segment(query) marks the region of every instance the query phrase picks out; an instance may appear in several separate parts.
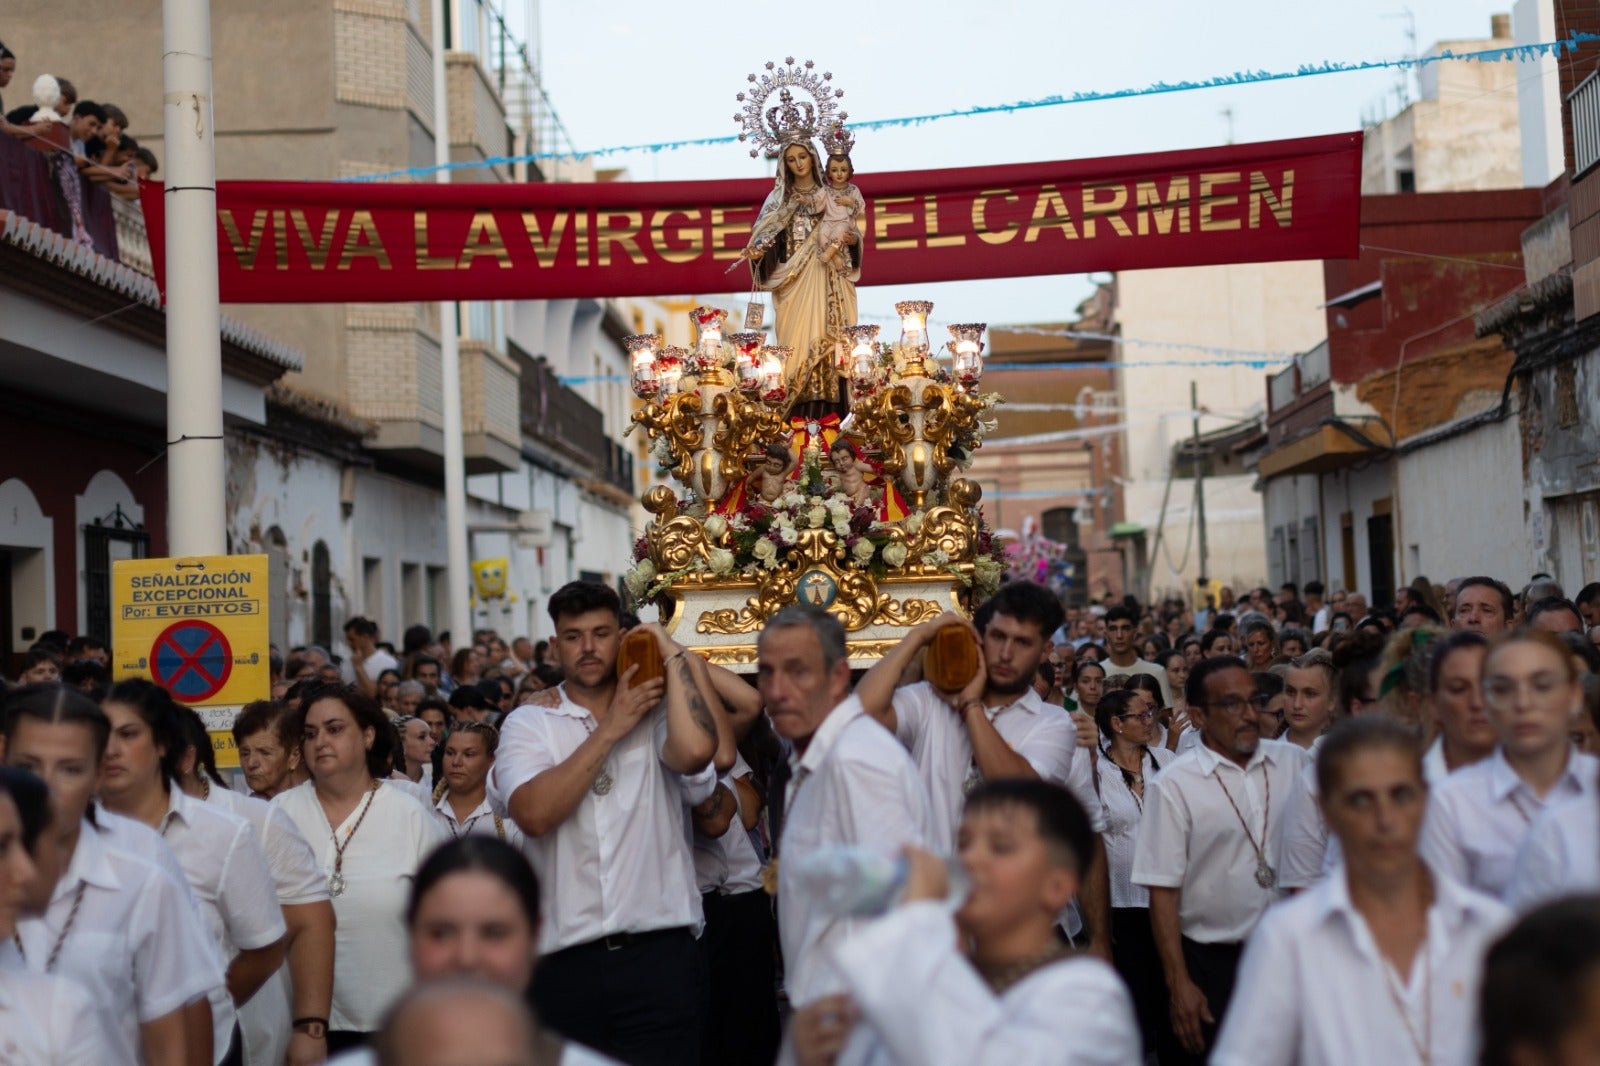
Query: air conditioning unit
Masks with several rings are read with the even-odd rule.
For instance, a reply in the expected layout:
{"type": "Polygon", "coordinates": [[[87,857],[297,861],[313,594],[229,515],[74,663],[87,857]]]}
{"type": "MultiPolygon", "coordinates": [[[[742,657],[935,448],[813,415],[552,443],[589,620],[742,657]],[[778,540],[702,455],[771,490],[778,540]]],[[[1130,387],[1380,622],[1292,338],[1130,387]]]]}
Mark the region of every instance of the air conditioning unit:
{"type": "Polygon", "coordinates": [[[552,541],[553,521],[552,512],[546,509],[534,509],[521,512],[518,517],[518,529],[516,541],[520,548],[541,548],[550,546],[552,541]]]}

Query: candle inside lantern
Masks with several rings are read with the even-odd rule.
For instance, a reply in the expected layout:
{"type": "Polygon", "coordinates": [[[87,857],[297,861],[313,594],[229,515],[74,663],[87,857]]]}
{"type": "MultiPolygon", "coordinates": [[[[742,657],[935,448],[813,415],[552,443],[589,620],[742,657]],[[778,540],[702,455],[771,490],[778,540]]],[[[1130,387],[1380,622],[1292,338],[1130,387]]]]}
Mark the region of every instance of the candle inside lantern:
{"type": "Polygon", "coordinates": [[[660,381],[656,360],[656,353],[661,337],[657,334],[641,334],[624,337],[624,344],[630,355],[633,391],[641,398],[653,398],[660,390],[660,381]]]}
{"type": "Polygon", "coordinates": [[[760,352],[762,344],[765,339],[765,333],[757,331],[745,331],[731,334],[729,338],[735,349],[735,370],[738,387],[744,392],[755,392],[760,389],[762,379],[761,356],[760,352]]]}
{"type": "Polygon", "coordinates": [[[770,403],[778,403],[786,399],[787,391],[784,382],[784,364],[794,349],[787,346],[765,346],[760,349],[760,390],[763,401],[770,403]]]}
{"type": "Polygon", "coordinates": [[[983,334],[986,329],[986,323],[955,324],[948,327],[952,338],[949,347],[953,357],[951,371],[957,382],[969,388],[977,384],[983,371],[983,334]]]}
{"type": "Polygon", "coordinates": [[[926,354],[929,348],[927,333],[927,319],[933,308],[932,301],[914,301],[899,301],[895,306],[900,317],[902,330],[900,344],[907,354],[926,354]]]}
{"type": "Polygon", "coordinates": [[[671,395],[677,391],[684,371],[683,348],[676,346],[666,346],[656,358],[656,369],[660,382],[662,395],[671,395]]]}
{"type": "Polygon", "coordinates": [[[723,336],[722,329],[728,312],[722,309],[701,306],[693,309],[689,314],[698,332],[696,352],[696,364],[702,372],[721,365],[723,336]]]}

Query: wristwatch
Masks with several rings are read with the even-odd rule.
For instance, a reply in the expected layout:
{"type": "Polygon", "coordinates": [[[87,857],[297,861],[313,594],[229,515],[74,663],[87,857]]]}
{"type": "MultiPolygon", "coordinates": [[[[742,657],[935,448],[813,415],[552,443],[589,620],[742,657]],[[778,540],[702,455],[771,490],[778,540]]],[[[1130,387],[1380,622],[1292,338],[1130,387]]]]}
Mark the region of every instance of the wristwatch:
{"type": "Polygon", "coordinates": [[[293,1031],[302,1032],[314,1039],[321,1040],[326,1039],[327,1025],[327,1019],[311,1017],[293,1019],[293,1031]]]}

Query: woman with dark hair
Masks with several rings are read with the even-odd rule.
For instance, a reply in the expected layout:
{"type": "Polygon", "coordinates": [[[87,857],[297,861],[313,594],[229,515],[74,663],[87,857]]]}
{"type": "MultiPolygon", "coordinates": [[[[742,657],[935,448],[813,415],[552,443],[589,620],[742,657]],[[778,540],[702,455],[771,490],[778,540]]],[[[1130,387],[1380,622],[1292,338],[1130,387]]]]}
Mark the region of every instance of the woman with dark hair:
{"type": "Polygon", "coordinates": [[[1290,1062],[1310,1066],[1339,1066],[1350,1063],[1469,1063],[1473,1056],[1474,1012],[1484,950],[1509,920],[1503,905],[1463,886],[1422,860],[1417,844],[1429,793],[1422,774],[1420,741],[1406,725],[1374,715],[1342,722],[1329,733],[1317,754],[1318,789],[1329,826],[1344,859],[1332,874],[1303,894],[1267,910],[1248,941],[1231,1003],[1211,1062],[1220,1066],[1290,1062]]]}
{"type": "Polygon", "coordinates": [[[19,969],[69,978],[89,993],[95,1013],[111,1046],[111,1054],[95,1061],[163,1066],[184,1066],[213,1061],[209,995],[224,986],[219,957],[188,894],[156,861],[111,845],[92,819],[92,803],[111,729],[105,713],[87,697],[58,685],[41,685],[12,692],[0,712],[6,763],[34,773],[50,786],[52,825],[40,835],[34,857],[38,870],[12,936],[0,942],[0,971],[19,969]],[[191,1043],[186,1024],[191,1009],[207,1022],[191,1043]]]}
{"type": "Polygon", "coordinates": [[[1430,785],[1437,784],[1453,771],[1487,758],[1495,748],[1495,731],[1486,714],[1481,685],[1484,662],[1490,642],[1478,629],[1456,630],[1438,640],[1431,649],[1428,678],[1428,694],[1432,716],[1438,735],[1424,756],[1424,768],[1430,785]]]}
{"type": "MultiPolygon", "coordinates": [[[[0,1050],[5,1053],[5,1061],[37,1066],[68,1066],[112,1062],[114,1053],[88,995],[74,983],[59,976],[32,973],[25,969],[0,966],[0,1050]]],[[[32,855],[50,821],[48,791],[34,775],[9,767],[0,767],[0,943],[16,935],[21,909],[39,876],[32,855]]]]}
{"type": "Polygon", "coordinates": [[[247,1065],[316,1062],[326,1054],[325,1035],[332,985],[335,919],[324,878],[310,846],[286,814],[269,803],[226,788],[217,771],[210,738],[197,712],[180,704],[177,709],[183,747],[177,783],[187,795],[243,818],[257,834],[271,872],[276,898],[286,926],[287,961],[238,1012],[247,1065]]]}
{"type": "Polygon", "coordinates": [[[474,647],[469,646],[458,649],[450,659],[450,677],[458,690],[465,687],[475,686],[481,677],[481,659],[474,647]]]}
{"type": "Polygon", "coordinates": [[[227,966],[227,994],[212,996],[212,1016],[215,1062],[243,1063],[243,1046],[236,1027],[237,1007],[249,1001],[280,967],[285,957],[286,926],[272,890],[271,874],[259,839],[246,820],[190,797],[174,786],[186,746],[175,702],[165,688],[145,679],[130,679],[115,684],[102,707],[112,727],[102,767],[100,799],[107,809],[156,829],[179,862],[227,966]]]}
{"type": "Polygon", "coordinates": [[[1105,745],[1096,761],[1096,790],[1105,813],[1106,827],[1103,837],[1109,872],[1112,939],[1112,961],[1129,986],[1147,1049],[1167,1007],[1166,988],[1150,926],[1148,889],[1132,883],[1134,847],[1143,810],[1146,782],[1177,756],[1155,743],[1153,710],[1131,687],[1106,694],[1100,701],[1094,717],[1105,745]]]}
{"type": "MultiPolygon", "coordinates": [[[[487,835],[463,835],[440,846],[427,857],[415,875],[404,916],[410,944],[410,969],[417,983],[464,976],[479,977],[526,997],[539,957],[540,887],[537,876],[519,848],[487,835]]],[[[535,1061],[552,1066],[615,1066],[612,1060],[540,1026],[535,1033],[535,1061]]],[[[341,1066],[370,1066],[377,1061],[370,1050],[361,1049],[339,1059],[341,1066]]]]}
{"type": "Polygon", "coordinates": [[[308,691],[303,702],[302,754],[312,780],[277,796],[272,802],[290,816],[317,856],[336,915],[336,946],[332,1001],[327,1034],[330,1052],[357,1046],[378,1029],[384,1012],[405,987],[404,927],[400,917],[413,875],[426,855],[445,835],[421,803],[388,781],[396,733],[376,702],[353,687],[328,685],[308,691]]]}
{"type": "Polygon", "coordinates": [[[1452,773],[1434,789],[1422,838],[1422,852],[1434,869],[1497,897],[1504,896],[1532,823],[1546,808],[1569,798],[1595,804],[1600,765],[1595,758],[1573,751],[1569,723],[1583,708],[1583,692],[1569,650],[1555,635],[1539,630],[1519,630],[1495,642],[1484,661],[1482,691],[1499,746],[1487,759],[1452,773]]]}
{"type": "Polygon", "coordinates": [[[1102,695],[1106,672],[1099,662],[1090,660],[1079,660],[1076,664],[1073,676],[1073,684],[1072,697],[1074,705],[1072,710],[1085,715],[1093,721],[1102,695]]]}

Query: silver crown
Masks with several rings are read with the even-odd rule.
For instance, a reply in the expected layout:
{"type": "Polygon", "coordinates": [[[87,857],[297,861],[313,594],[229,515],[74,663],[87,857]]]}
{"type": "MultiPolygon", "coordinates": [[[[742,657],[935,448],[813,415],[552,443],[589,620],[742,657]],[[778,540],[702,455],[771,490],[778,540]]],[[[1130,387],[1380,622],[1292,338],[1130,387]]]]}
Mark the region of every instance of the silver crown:
{"type": "Polygon", "coordinates": [[[822,154],[826,157],[847,157],[851,155],[855,142],[855,134],[842,125],[834,125],[822,131],[822,154]]]}
{"type": "Polygon", "coordinates": [[[765,64],[766,75],[749,74],[747,79],[755,88],[736,94],[744,109],[733,118],[744,128],[738,139],[755,144],[750,153],[752,158],[764,153],[769,158],[777,158],[788,145],[810,142],[820,132],[841,129],[848,115],[837,108],[836,101],[844,95],[843,90],[831,87],[832,72],[817,73],[811,59],[796,67],[794,57],[788,57],[781,68],[771,61],[765,64]],[[769,108],[766,103],[775,91],[777,102],[769,108]],[[810,96],[810,101],[796,99],[797,92],[810,96]]]}

